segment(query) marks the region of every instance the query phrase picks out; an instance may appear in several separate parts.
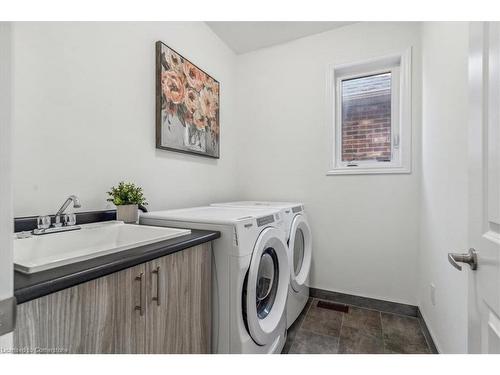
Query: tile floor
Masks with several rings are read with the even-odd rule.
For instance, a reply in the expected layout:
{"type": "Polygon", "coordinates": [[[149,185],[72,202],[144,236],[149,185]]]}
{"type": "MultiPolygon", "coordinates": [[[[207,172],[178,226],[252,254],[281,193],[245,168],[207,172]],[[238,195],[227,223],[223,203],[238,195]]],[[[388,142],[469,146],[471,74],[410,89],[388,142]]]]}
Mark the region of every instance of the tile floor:
{"type": "Polygon", "coordinates": [[[282,353],[289,354],[374,354],[382,353],[389,354],[427,354],[431,353],[418,319],[414,317],[399,315],[352,306],[350,306],[347,313],[316,306],[319,300],[310,298],[301,315],[288,331],[288,338],[282,353]]]}

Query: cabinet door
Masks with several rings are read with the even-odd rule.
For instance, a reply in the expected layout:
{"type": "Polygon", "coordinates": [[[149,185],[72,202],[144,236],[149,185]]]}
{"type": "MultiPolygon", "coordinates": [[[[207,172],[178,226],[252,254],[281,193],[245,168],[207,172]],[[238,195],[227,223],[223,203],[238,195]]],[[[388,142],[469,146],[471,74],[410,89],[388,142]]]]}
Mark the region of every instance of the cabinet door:
{"type": "Polygon", "coordinates": [[[145,265],[140,265],[112,274],[19,305],[17,325],[14,335],[14,347],[21,352],[66,353],[129,353],[144,352],[145,316],[140,316],[140,312],[135,307],[140,305],[139,301],[142,292],[143,300],[141,305],[145,308],[145,265]],[[136,278],[143,273],[142,283],[136,278]]]}
{"type": "Polygon", "coordinates": [[[148,305],[148,312],[146,334],[148,353],[210,353],[211,313],[211,244],[207,243],[163,257],[147,263],[147,271],[149,279],[149,285],[147,293],[148,305]]]}
{"type": "Polygon", "coordinates": [[[145,353],[146,313],[147,309],[146,302],[147,276],[145,263],[113,274],[115,278],[116,292],[114,295],[114,315],[116,320],[113,325],[114,329],[113,341],[114,345],[113,353],[145,353]]]}

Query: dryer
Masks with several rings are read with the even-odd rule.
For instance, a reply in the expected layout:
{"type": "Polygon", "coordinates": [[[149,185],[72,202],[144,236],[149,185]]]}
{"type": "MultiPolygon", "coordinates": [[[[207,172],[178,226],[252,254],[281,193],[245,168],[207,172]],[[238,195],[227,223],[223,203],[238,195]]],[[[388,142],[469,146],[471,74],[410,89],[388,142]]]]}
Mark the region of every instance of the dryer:
{"type": "Polygon", "coordinates": [[[237,202],[215,203],[210,205],[216,207],[254,208],[267,210],[270,209],[279,209],[283,218],[286,235],[290,269],[289,295],[287,305],[287,328],[291,326],[298,317],[305,306],[309,297],[309,278],[312,255],[312,236],[306,213],[303,204],[299,203],[289,202],[251,201],[235,201],[237,202]]]}
{"type": "Polygon", "coordinates": [[[259,210],[244,208],[210,207],[197,207],[184,209],[141,213],[140,224],[204,230],[215,230],[221,232],[221,237],[213,242],[212,299],[212,351],[216,353],[280,353],[286,340],[286,303],[288,290],[289,270],[286,239],[281,227],[282,223],[280,211],[275,209],[259,210]]]}

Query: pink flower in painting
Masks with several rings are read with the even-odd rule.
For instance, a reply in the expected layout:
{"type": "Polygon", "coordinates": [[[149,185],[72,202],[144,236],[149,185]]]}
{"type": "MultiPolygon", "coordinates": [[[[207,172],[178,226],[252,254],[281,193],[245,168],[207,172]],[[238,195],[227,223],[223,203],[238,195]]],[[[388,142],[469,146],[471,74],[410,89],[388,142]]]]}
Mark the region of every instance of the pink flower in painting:
{"type": "Polygon", "coordinates": [[[200,91],[203,87],[205,83],[206,79],[206,75],[199,69],[189,62],[185,61],[183,65],[183,71],[186,77],[188,84],[197,91],[200,91]]]}
{"type": "Polygon", "coordinates": [[[194,113],[195,111],[199,110],[200,106],[199,99],[199,95],[194,89],[188,88],[185,95],[184,102],[184,103],[186,107],[190,113],[194,113]]]}
{"type": "Polygon", "coordinates": [[[193,124],[193,113],[189,112],[186,112],[184,118],[186,123],[189,124],[193,124]]]}
{"type": "Polygon", "coordinates": [[[184,73],[183,72],[183,63],[180,56],[174,52],[173,51],[169,51],[167,60],[171,70],[173,70],[180,74],[184,73]]]}
{"type": "Polygon", "coordinates": [[[211,90],[215,97],[216,95],[216,98],[219,94],[219,85],[214,79],[210,78],[209,77],[205,85],[205,86],[211,90]]]}
{"type": "Polygon", "coordinates": [[[206,117],[211,118],[216,118],[217,102],[215,95],[206,88],[204,88],[200,93],[200,105],[202,112],[206,117]]]}
{"type": "Polygon", "coordinates": [[[178,104],[183,101],[185,89],[179,76],[176,72],[170,70],[162,74],[162,89],[164,94],[168,100],[176,104],[178,104]]]}
{"type": "Polygon", "coordinates": [[[199,131],[205,129],[206,125],[206,119],[199,111],[195,111],[193,115],[193,123],[199,131]]]}
{"type": "Polygon", "coordinates": [[[172,115],[176,114],[177,109],[177,105],[171,102],[168,102],[166,109],[167,113],[171,116],[174,116],[172,115]]]}

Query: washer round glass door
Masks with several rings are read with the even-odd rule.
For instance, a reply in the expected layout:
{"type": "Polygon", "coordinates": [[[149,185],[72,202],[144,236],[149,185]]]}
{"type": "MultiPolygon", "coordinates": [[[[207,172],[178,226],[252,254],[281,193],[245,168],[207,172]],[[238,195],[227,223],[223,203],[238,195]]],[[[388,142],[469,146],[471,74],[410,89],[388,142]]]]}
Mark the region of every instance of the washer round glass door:
{"type": "Polygon", "coordinates": [[[261,257],[258,270],[256,292],[257,314],[260,319],[264,319],[270,312],[273,306],[278,288],[277,288],[279,280],[279,271],[278,260],[275,249],[271,247],[265,249],[261,257]]]}
{"type": "Polygon", "coordinates": [[[248,330],[253,340],[260,345],[265,345],[272,342],[276,336],[277,329],[284,329],[284,325],[280,325],[285,315],[286,302],[289,278],[289,268],[286,245],[283,233],[275,228],[265,228],[257,240],[252,256],[248,272],[245,307],[248,330]]]}
{"type": "Polygon", "coordinates": [[[309,273],[311,264],[312,252],[312,238],[311,231],[306,219],[302,214],[298,214],[293,219],[290,231],[289,249],[290,253],[290,283],[293,289],[297,292],[299,292],[301,287],[306,283],[309,273]]]}

